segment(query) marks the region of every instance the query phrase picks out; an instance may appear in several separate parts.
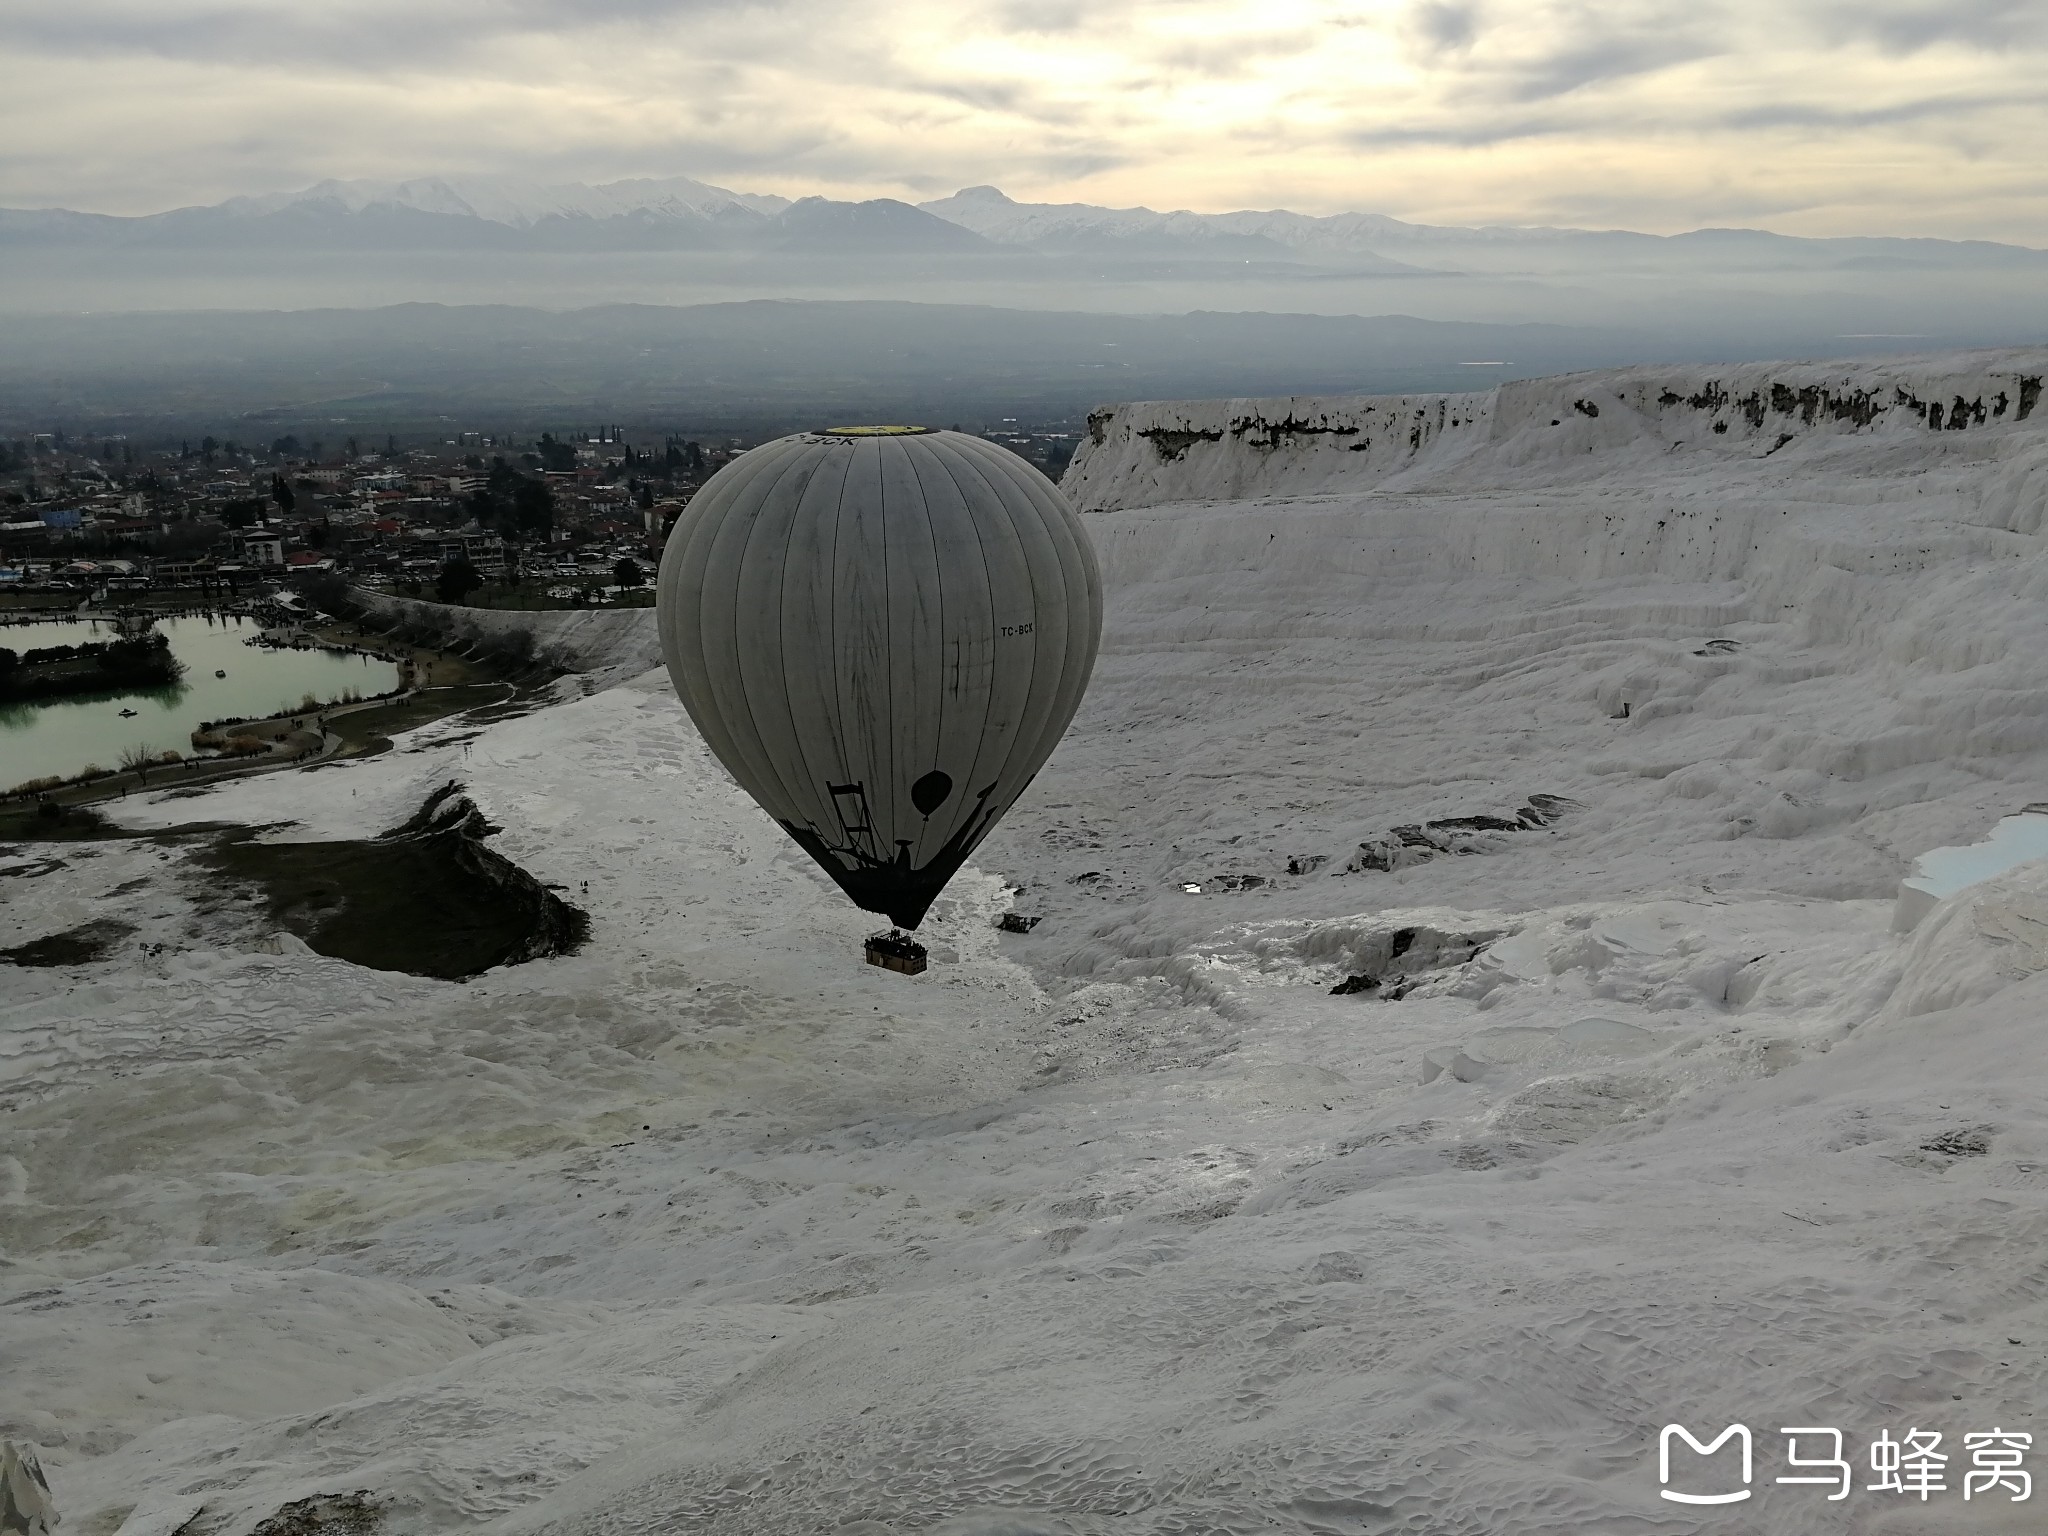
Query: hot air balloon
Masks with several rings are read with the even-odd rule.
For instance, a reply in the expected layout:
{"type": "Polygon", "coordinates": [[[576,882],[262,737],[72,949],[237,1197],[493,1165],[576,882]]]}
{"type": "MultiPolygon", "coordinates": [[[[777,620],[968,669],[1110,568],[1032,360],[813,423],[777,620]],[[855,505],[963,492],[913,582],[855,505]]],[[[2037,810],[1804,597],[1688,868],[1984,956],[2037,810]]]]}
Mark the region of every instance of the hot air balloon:
{"type": "Polygon", "coordinates": [[[722,468],[693,499],[665,544],[656,600],[664,654],[674,687],[709,748],[738,782],[860,907],[913,930],[942,889],[1045,762],[1078,708],[1096,656],[1103,610],[1100,572],[1081,521],[1051,482],[1010,451],[966,434],[911,427],[856,427],[795,434],[753,449],[722,468]]]}

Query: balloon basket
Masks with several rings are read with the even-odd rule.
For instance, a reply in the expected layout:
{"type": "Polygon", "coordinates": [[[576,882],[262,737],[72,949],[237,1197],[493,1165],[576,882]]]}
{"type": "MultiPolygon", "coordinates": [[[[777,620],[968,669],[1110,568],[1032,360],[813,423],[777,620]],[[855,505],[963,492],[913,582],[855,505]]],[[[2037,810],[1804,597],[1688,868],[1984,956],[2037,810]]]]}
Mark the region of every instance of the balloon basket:
{"type": "Polygon", "coordinates": [[[901,930],[893,930],[872,935],[866,941],[865,952],[867,963],[901,974],[916,975],[927,970],[927,950],[901,930]]]}

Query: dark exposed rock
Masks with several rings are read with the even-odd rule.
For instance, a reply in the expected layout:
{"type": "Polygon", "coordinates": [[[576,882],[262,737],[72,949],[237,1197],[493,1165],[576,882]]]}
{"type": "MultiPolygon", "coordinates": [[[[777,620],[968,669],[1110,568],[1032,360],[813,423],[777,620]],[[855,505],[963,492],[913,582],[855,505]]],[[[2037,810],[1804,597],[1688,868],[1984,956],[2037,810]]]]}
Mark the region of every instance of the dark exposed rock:
{"type": "Polygon", "coordinates": [[[1369,935],[1352,949],[1347,958],[1350,965],[1358,967],[1331,989],[1331,995],[1371,994],[1380,1000],[1398,1000],[1414,988],[1419,978],[1434,972],[1453,969],[1471,962],[1502,934],[1503,930],[1491,929],[1462,932],[1440,930],[1427,925],[1404,926],[1369,935]]]}
{"type": "Polygon", "coordinates": [[[1501,817],[1482,814],[1472,816],[1438,819],[1425,824],[1432,830],[1511,831],[1523,830],[1523,824],[1517,820],[1511,820],[1501,817]]]}
{"type": "Polygon", "coordinates": [[[132,925],[112,919],[100,919],[8,949],[0,949],[0,962],[27,967],[53,967],[83,965],[104,959],[119,941],[135,931],[132,925]]]}
{"type": "Polygon", "coordinates": [[[1223,435],[1220,430],[1183,428],[1179,429],[1159,428],[1141,428],[1138,434],[1151,442],[1161,462],[1179,461],[1195,443],[1220,441],[1223,435]]]}
{"type": "Polygon", "coordinates": [[[1596,418],[1600,415],[1599,407],[1594,402],[1584,399],[1574,400],[1574,410],[1589,418],[1596,418]]]}
{"type": "Polygon", "coordinates": [[[372,1536],[382,1525],[383,1511],[368,1489],[350,1493],[317,1495],[285,1504],[253,1528],[250,1536],[372,1536]]]}
{"type": "Polygon", "coordinates": [[[1298,876],[1308,874],[1319,868],[1329,860],[1327,855],[1316,854],[1289,858],[1286,871],[1289,875],[1298,876]]]}
{"type": "Polygon", "coordinates": [[[1277,448],[1284,439],[1300,436],[1356,436],[1360,430],[1356,426],[1331,424],[1326,416],[1313,421],[1290,414],[1280,421],[1272,422],[1257,416],[1242,418],[1234,422],[1231,429],[1233,435],[1248,439],[1252,446],[1269,450],[1277,448]]]}
{"type": "Polygon", "coordinates": [[[995,926],[1001,931],[1021,934],[1029,932],[1037,926],[1042,919],[1040,915],[1027,916],[1013,911],[1002,914],[996,921],[995,926]]]}
{"type": "Polygon", "coordinates": [[[1531,794],[1527,804],[1516,813],[1519,820],[1539,826],[1546,825],[1564,816],[1587,809],[1583,803],[1569,797],[1541,793],[1531,794]]]}
{"type": "MultiPolygon", "coordinates": [[[[1564,816],[1585,808],[1581,803],[1563,796],[1536,794],[1510,816],[1483,814],[1435,819],[1425,823],[1393,826],[1385,835],[1360,842],[1346,863],[1345,872],[1385,872],[1410,866],[1441,854],[1465,855],[1491,851],[1502,845],[1490,839],[1492,834],[1523,832],[1548,826],[1564,816]]],[[[1290,861],[1289,873],[1297,872],[1299,860],[1290,861]]]]}
{"type": "Polygon", "coordinates": [[[589,935],[589,918],[484,841],[498,830],[452,780],[434,792],[406,822],[375,839],[274,844],[256,841],[250,827],[224,833],[202,858],[226,890],[260,898],[272,923],[295,933],[315,952],[369,967],[460,980],[499,966],[575,952],[589,935]]]}
{"type": "Polygon", "coordinates": [[[1395,839],[1377,838],[1360,843],[1346,865],[1346,872],[1387,872],[1421,862],[1430,856],[1430,851],[1412,851],[1395,839]]]}
{"type": "Polygon", "coordinates": [[[1990,1138],[1986,1126],[1948,1130],[1931,1137],[1921,1144],[1921,1150],[1952,1157],[1987,1155],[1990,1148],[1990,1138]]]}

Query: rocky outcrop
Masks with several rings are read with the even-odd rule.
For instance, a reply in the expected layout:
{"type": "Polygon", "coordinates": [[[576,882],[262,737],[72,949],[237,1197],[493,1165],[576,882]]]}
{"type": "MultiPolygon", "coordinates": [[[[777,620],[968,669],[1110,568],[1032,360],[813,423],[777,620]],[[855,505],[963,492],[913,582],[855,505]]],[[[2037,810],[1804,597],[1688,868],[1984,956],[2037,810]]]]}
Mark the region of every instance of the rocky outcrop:
{"type": "Polygon", "coordinates": [[[1390,871],[1411,866],[1443,854],[1463,855],[1495,851],[1506,845],[1498,834],[1525,832],[1547,827],[1585,806],[1565,796],[1536,794],[1510,815],[1476,814],[1393,827],[1387,834],[1361,842],[1345,864],[1344,872],[1390,871]]]}
{"type": "Polygon", "coordinates": [[[2037,350],[1966,353],[1864,362],[1649,366],[1514,382],[1480,393],[1140,402],[1097,410],[1061,485],[1083,511],[1101,512],[1186,501],[1239,500],[1419,487],[1462,466],[1484,475],[1611,450],[1704,451],[1761,459],[1811,434],[1968,432],[2037,424],[2048,353],[2037,350]]]}
{"type": "Polygon", "coordinates": [[[1467,965],[1506,930],[1500,929],[1450,931],[1423,924],[1389,928],[1363,936],[1344,958],[1350,973],[1330,989],[1331,995],[1363,995],[1386,1001],[1396,1001],[1408,994],[1418,977],[1467,965]]]}
{"type": "Polygon", "coordinates": [[[238,895],[254,889],[273,923],[315,952],[373,968],[462,981],[492,968],[575,952],[589,935],[589,917],[485,841],[499,830],[452,780],[433,791],[406,821],[374,839],[322,842],[264,842],[246,827],[222,834],[202,860],[238,895]]]}

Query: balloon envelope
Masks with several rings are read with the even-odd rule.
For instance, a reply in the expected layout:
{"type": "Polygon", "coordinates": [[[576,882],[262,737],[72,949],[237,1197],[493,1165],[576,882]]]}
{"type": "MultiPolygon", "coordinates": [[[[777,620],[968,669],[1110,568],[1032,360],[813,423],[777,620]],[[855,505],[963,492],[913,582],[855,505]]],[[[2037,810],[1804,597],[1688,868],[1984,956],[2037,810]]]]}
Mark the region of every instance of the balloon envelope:
{"type": "Polygon", "coordinates": [[[692,501],[667,539],[658,582],[658,613],[665,657],[676,691],[713,752],[740,783],[861,907],[915,928],[940,890],[1044,764],[1078,707],[1097,653],[1103,604],[1099,568],[1080,520],[1052,483],[1010,451],[963,433],[851,427],[786,437],[747,452],[717,472],[692,501]]]}

